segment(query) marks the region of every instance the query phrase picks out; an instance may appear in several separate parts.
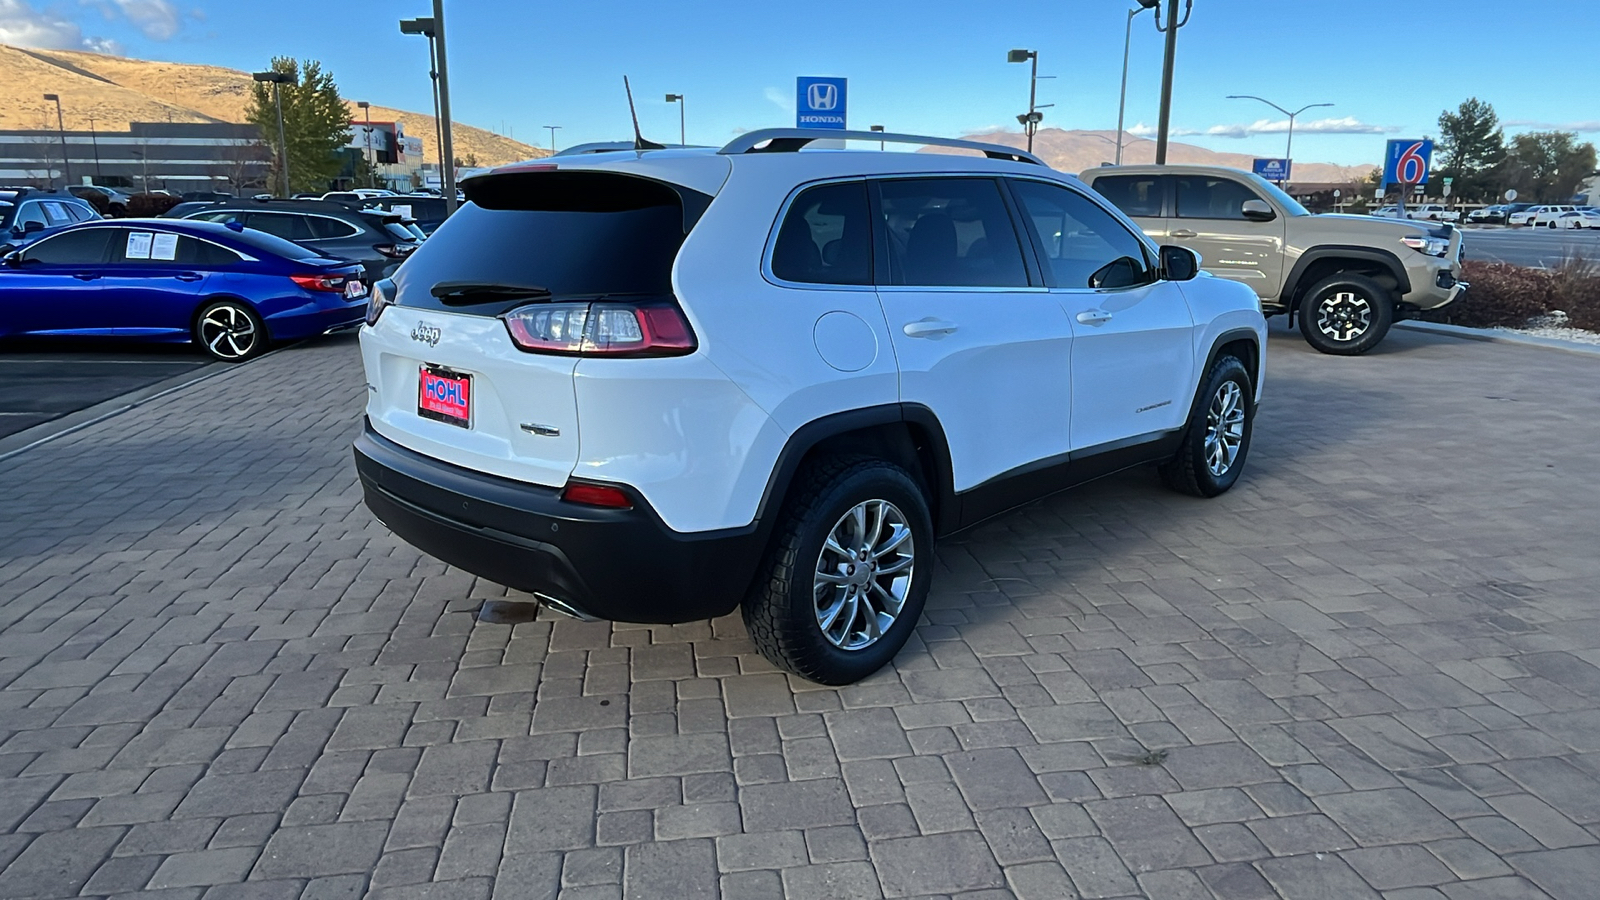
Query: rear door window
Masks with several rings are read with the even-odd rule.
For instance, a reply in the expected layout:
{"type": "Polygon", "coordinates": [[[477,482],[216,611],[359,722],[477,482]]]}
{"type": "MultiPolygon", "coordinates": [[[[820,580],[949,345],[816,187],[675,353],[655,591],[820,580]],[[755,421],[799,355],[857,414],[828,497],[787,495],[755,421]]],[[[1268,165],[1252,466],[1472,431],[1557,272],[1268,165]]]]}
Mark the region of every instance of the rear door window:
{"type": "Polygon", "coordinates": [[[210,242],[182,235],[178,240],[176,261],[181,264],[202,267],[218,267],[240,262],[241,258],[233,251],[210,242]]]}
{"type": "Polygon", "coordinates": [[[281,213],[257,213],[249,214],[246,226],[291,241],[307,241],[315,238],[305,216],[281,213]]]}
{"type": "Polygon", "coordinates": [[[325,216],[311,216],[306,218],[314,238],[319,240],[343,238],[353,236],[359,233],[359,229],[355,226],[341,220],[325,216]]]}
{"type": "Polygon", "coordinates": [[[997,182],[984,178],[946,178],[886,180],[879,183],[884,228],[888,243],[889,273],[888,284],[914,286],[985,287],[1025,287],[1030,285],[1017,233],[997,182]]]}
{"type": "Polygon", "coordinates": [[[1165,181],[1160,175],[1114,175],[1094,178],[1093,189],[1108,200],[1127,216],[1137,218],[1141,217],[1152,218],[1163,216],[1165,181]]]}
{"type": "Polygon", "coordinates": [[[692,190],[633,176],[612,173],[556,171],[483,176],[469,189],[469,200],[443,228],[422,244],[396,273],[397,301],[401,305],[492,314],[522,303],[526,299],[453,299],[448,306],[431,294],[433,287],[446,282],[545,288],[556,298],[608,295],[671,295],[671,269],[686,235],[685,205],[702,211],[711,198],[692,190]]]}
{"type": "Polygon", "coordinates": [[[774,277],[790,282],[839,285],[871,285],[871,218],[865,181],[816,186],[802,191],[790,206],[774,244],[771,267],[774,277]]]}

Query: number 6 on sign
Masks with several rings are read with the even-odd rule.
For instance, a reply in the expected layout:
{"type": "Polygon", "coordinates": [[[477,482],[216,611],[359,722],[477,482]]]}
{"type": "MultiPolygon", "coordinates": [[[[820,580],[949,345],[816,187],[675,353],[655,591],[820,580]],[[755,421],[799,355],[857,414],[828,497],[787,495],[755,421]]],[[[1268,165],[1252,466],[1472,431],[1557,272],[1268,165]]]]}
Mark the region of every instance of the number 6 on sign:
{"type": "Polygon", "coordinates": [[[1426,184],[1430,173],[1433,144],[1431,140],[1404,139],[1388,141],[1384,174],[1384,184],[1426,184]]]}

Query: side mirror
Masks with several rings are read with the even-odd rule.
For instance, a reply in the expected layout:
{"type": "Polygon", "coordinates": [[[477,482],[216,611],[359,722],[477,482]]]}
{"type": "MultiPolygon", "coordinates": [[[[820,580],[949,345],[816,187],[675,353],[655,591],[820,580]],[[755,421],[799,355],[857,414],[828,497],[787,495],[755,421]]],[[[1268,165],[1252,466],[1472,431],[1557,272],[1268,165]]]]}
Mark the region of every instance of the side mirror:
{"type": "Polygon", "coordinates": [[[35,220],[30,220],[24,224],[22,234],[33,234],[45,230],[45,223],[35,220]]]}
{"type": "Polygon", "coordinates": [[[1160,246],[1160,259],[1163,280],[1172,281],[1185,281],[1193,279],[1200,272],[1201,260],[1196,252],[1186,247],[1171,245],[1160,246]]]}
{"type": "Polygon", "coordinates": [[[1260,222],[1270,221],[1276,218],[1276,213],[1268,203],[1259,199],[1245,200],[1241,205],[1241,212],[1246,220],[1260,222]]]}
{"type": "Polygon", "coordinates": [[[10,268],[19,268],[21,265],[22,256],[20,252],[11,251],[8,245],[0,246],[0,252],[5,253],[0,258],[0,265],[10,268]]]}

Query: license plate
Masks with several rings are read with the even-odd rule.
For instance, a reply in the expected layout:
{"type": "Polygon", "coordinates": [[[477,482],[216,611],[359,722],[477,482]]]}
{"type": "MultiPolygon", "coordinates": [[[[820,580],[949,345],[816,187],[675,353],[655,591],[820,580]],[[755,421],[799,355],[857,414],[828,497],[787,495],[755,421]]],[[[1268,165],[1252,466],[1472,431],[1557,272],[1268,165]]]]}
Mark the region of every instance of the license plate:
{"type": "Polygon", "coordinates": [[[418,416],[464,428],[471,428],[471,376],[438,367],[425,365],[420,368],[418,416]]]}
{"type": "Polygon", "coordinates": [[[345,296],[349,299],[354,299],[366,296],[367,292],[367,288],[364,282],[356,278],[352,278],[346,282],[345,291],[345,296]]]}

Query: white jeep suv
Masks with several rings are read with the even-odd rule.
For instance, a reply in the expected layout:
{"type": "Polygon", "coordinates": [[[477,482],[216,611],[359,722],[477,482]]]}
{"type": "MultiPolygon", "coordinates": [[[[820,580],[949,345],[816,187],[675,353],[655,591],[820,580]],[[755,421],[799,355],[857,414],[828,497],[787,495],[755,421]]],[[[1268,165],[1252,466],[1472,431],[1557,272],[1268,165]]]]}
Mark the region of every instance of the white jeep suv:
{"type": "Polygon", "coordinates": [[[1137,464],[1157,463],[1170,486],[1203,497],[1227,491],[1244,465],[1264,369],[1265,321],[1248,287],[1199,273],[1197,256],[1184,248],[1160,248],[1081,182],[1011,148],[925,137],[779,130],[752,133],[724,147],[580,153],[501,167],[464,183],[468,203],[377,290],[360,340],[368,385],[367,424],[354,449],[368,507],[398,535],[437,558],[580,617],[670,624],[724,615],[741,605],[752,640],[772,662],[823,684],[852,683],[889,662],[916,626],[935,569],[934,540],[1043,495],[1137,464]],[[803,149],[817,138],[959,147],[985,155],[803,149]]]}

